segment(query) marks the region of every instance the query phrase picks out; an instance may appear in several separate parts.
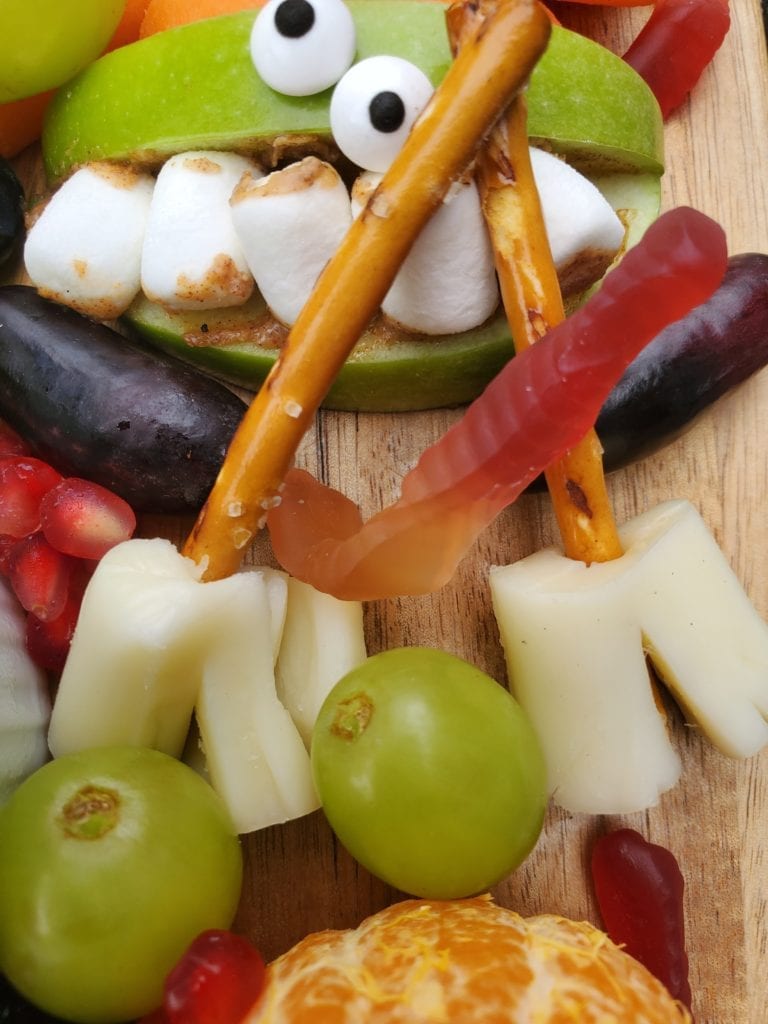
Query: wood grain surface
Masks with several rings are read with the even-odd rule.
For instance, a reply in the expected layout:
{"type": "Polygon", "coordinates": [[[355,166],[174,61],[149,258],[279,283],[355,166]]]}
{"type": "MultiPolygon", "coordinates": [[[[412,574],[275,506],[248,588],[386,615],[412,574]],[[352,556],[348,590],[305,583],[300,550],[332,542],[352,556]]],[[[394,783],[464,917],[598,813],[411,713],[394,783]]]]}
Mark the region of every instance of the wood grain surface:
{"type": "MultiPolygon", "coordinates": [[[[552,912],[599,921],[588,879],[588,855],[593,839],[606,829],[627,823],[676,852],[687,882],[686,915],[695,1014],[699,1024],[763,1024],[768,1021],[768,972],[766,968],[766,880],[768,849],[768,753],[741,763],[721,756],[671,709],[675,742],[685,760],[682,781],[651,812],[619,819],[573,815],[551,808],[539,844],[527,863],[495,891],[498,899],[523,913],[552,912]]],[[[730,35],[690,100],[667,122],[664,206],[689,204],[713,216],[727,229],[730,252],[768,251],[768,78],[760,0],[731,0],[733,23],[730,35]]],[[[699,508],[761,613],[768,617],[768,550],[765,511],[768,507],[768,458],[764,447],[768,422],[768,374],[763,373],[710,411],[688,435],[658,455],[610,477],[610,490],[620,522],[670,497],[687,497],[699,508]]],[[[238,925],[271,958],[312,929],[351,926],[400,895],[359,868],[335,841],[321,813],[246,838],[247,871],[238,925]]],[[[436,645],[465,657],[503,681],[506,675],[487,587],[488,567],[516,559],[557,538],[547,498],[526,496],[505,512],[478,542],[448,587],[431,597],[371,603],[365,610],[369,652],[404,644],[436,645]]],[[[321,413],[302,446],[299,461],[360,503],[366,516],[395,497],[402,477],[424,446],[437,438],[459,413],[439,410],[432,413],[388,415],[321,413]]],[[[566,25],[582,29],[620,53],[648,12],[560,5],[556,8],[566,25]]],[[[141,533],[181,540],[191,524],[150,517],[141,522],[141,533]]],[[[16,162],[33,191],[41,186],[32,152],[16,162]]],[[[266,538],[260,539],[248,559],[256,563],[272,562],[266,538]]]]}

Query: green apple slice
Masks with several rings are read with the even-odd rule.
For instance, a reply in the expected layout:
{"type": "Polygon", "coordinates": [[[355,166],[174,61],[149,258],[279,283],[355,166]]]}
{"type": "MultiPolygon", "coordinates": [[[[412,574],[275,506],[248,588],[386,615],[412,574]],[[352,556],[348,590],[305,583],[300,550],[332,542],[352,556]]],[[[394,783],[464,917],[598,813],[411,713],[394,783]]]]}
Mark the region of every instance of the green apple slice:
{"type": "MultiPolygon", "coordinates": [[[[363,336],[338,375],[324,402],[326,408],[372,412],[416,410],[463,404],[477,396],[515,352],[505,317],[501,310],[487,324],[464,333],[440,337],[415,336],[386,330],[376,321],[363,336]]],[[[244,306],[227,310],[170,312],[140,296],[124,315],[123,322],[133,334],[223,380],[255,391],[275,361],[284,332],[276,324],[258,293],[244,306]]],[[[592,178],[627,226],[627,244],[634,244],[659,213],[660,183],[656,173],[601,175],[592,178]]],[[[568,305],[575,305],[579,299],[573,298],[568,305]]]]}
{"type": "MultiPolygon", "coordinates": [[[[249,37],[256,12],[248,11],[190,24],[148,38],[102,57],[60,90],[50,109],[43,137],[43,152],[49,179],[57,181],[85,162],[107,159],[156,164],[173,152],[204,148],[243,150],[262,155],[270,163],[303,144],[317,150],[319,139],[330,144],[329,103],[331,89],[311,97],[290,98],[270,90],[257,75],[250,58],[249,37]]],[[[662,173],[662,123],[658,105],[645,83],[624,61],[594,42],[561,28],[554,28],[549,48],[533,73],[528,91],[529,127],[532,138],[565,155],[581,168],[662,173]]],[[[436,85],[451,62],[442,4],[417,0],[349,0],[358,33],[357,59],[385,52],[417,63],[436,85]]]]}
{"type": "Polygon", "coordinates": [[[527,95],[529,135],[532,141],[564,156],[584,173],[615,172],[636,172],[663,173],[663,123],[657,101],[646,84],[626,62],[592,40],[561,28],[554,28],[547,51],[534,70],[527,95]]]}
{"type": "MultiPolygon", "coordinates": [[[[624,243],[608,270],[617,264],[627,250],[639,241],[649,225],[658,217],[661,205],[661,178],[654,173],[608,173],[588,175],[592,181],[618,214],[625,227],[624,243]]],[[[568,296],[565,300],[566,312],[570,313],[600,286],[599,280],[581,294],[568,296]]]]}
{"type": "Polygon", "coordinates": [[[625,225],[626,233],[623,251],[633,246],[642,236],[646,229],[658,216],[661,203],[661,184],[659,176],[651,173],[641,174],[619,173],[621,174],[592,174],[588,176],[619,215],[625,225]]]}
{"type": "MultiPolygon", "coordinates": [[[[43,138],[43,151],[50,179],[61,179],[82,163],[105,158],[157,165],[169,155],[187,149],[210,148],[253,152],[269,165],[307,152],[334,153],[329,124],[330,90],[315,96],[296,98],[275,93],[260,80],[250,59],[249,38],[256,12],[248,11],[172,29],[107,55],[88,68],[59,93],[50,110],[43,138]]],[[[533,73],[527,95],[530,134],[534,142],[562,154],[579,169],[590,173],[629,226],[631,243],[659,213],[659,177],[663,170],[662,121],[655,98],[642,80],[626,63],[593,41],[556,27],[547,51],[533,73]]],[[[514,353],[503,312],[481,327],[458,335],[427,338],[388,331],[376,324],[363,336],[326,398],[325,406],[342,410],[399,411],[462,404],[475,397],[514,353]]],[[[271,317],[258,294],[244,307],[222,311],[170,313],[140,297],[123,318],[131,332],[226,381],[252,389],[258,388],[274,362],[283,334],[271,317]]],[[[418,0],[349,0],[358,33],[357,59],[383,52],[413,61],[437,84],[451,62],[442,4],[418,0]]]]}
{"type": "MultiPolygon", "coordinates": [[[[351,411],[404,411],[462,404],[474,399],[514,353],[504,313],[499,313],[484,326],[458,335],[436,337],[412,336],[382,330],[379,322],[365,332],[337,377],[323,404],[328,408],[351,411]]],[[[246,305],[226,310],[169,312],[140,295],[122,318],[131,333],[214,376],[247,389],[256,390],[266,376],[280,351],[275,345],[275,325],[261,296],[256,293],[246,305]]]]}

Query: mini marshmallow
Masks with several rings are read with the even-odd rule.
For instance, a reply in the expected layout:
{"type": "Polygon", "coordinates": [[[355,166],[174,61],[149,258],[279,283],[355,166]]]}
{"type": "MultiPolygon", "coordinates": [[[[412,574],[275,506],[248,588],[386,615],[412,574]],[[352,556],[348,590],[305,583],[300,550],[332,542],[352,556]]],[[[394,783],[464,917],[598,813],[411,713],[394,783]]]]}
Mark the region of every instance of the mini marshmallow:
{"type": "MultiPolygon", "coordinates": [[[[460,333],[482,324],[496,309],[499,297],[492,252],[476,186],[470,182],[456,184],[422,231],[402,265],[380,308],[387,317],[409,331],[433,335],[460,333]]],[[[368,172],[356,179],[352,193],[353,215],[358,215],[381,179],[381,175],[368,172]]]]}
{"type": "Polygon", "coordinates": [[[573,294],[593,283],[603,274],[621,246],[624,238],[624,226],[610,204],[590,181],[563,160],[543,150],[531,148],[531,162],[553,258],[563,294],[573,294]]]}
{"type": "Polygon", "coordinates": [[[240,305],[248,299],[253,289],[253,280],[236,235],[229,208],[230,196],[244,172],[259,176],[260,170],[254,162],[240,155],[210,151],[199,151],[175,155],[166,162],[159,173],[151,206],[142,256],[141,273],[142,287],[147,297],[171,309],[205,309],[240,305]]]}
{"type": "Polygon", "coordinates": [[[258,180],[246,174],[233,194],[230,205],[235,228],[249,267],[263,296],[274,316],[288,326],[292,325],[310,294],[320,273],[339,245],[352,220],[350,199],[343,182],[334,168],[315,157],[309,157],[258,180]]]}
{"type": "Polygon", "coordinates": [[[142,243],[154,185],[153,177],[123,166],[95,162],[76,171],[50,199],[28,232],[24,253],[25,270],[40,293],[97,319],[112,319],[122,314],[139,292],[142,243]]]}

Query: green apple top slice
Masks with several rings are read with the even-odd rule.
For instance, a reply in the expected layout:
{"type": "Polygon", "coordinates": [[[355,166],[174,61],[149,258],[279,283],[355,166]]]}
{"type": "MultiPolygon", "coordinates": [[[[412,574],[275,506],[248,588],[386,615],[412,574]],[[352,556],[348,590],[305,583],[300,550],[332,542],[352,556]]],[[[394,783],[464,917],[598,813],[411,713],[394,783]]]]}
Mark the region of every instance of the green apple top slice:
{"type": "MultiPolygon", "coordinates": [[[[293,98],[273,92],[259,77],[250,58],[249,38],[256,11],[246,11],[172,29],[110,53],[93,63],[59,91],[50,109],[43,137],[43,153],[49,180],[59,181],[84,162],[107,159],[152,165],[179,151],[208,148],[247,151],[262,156],[269,165],[300,147],[318,149],[321,140],[330,143],[329,102],[331,90],[309,97],[293,98]]],[[[533,73],[528,92],[530,136],[589,171],[663,172],[662,121],[657,102],[644,82],[624,61],[592,41],[561,28],[554,29],[548,50],[533,73]]],[[[349,0],[357,31],[357,59],[383,53],[403,57],[418,65],[437,85],[451,60],[444,20],[444,4],[426,0],[349,0]]]]}
{"type": "Polygon", "coordinates": [[[564,155],[584,172],[646,172],[659,175],[663,174],[663,121],[657,101],[644,80],[623,60],[604,47],[574,32],[554,27],[547,50],[532,75],[527,96],[529,136],[534,143],[564,155]]]}

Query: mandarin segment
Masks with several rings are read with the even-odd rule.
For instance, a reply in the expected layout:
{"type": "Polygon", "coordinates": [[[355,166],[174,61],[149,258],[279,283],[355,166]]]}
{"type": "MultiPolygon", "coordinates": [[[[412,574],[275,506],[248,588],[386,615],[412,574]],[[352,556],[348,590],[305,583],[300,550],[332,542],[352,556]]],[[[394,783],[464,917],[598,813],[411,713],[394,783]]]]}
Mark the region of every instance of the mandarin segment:
{"type": "Polygon", "coordinates": [[[268,967],[267,994],[246,1019],[245,1024],[417,1024],[575,1024],[684,1024],[692,1019],[655,978],[594,926],[548,914],[526,919],[484,896],[454,901],[406,900],[369,917],[356,930],[323,932],[308,936],[268,967]]]}
{"type": "Polygon", "coordinates": [[[144,5],[145,9],[140,24],[139,35],[142,39],[154,34],[196,21],[264,6],[265,0],[149,0],[144,5]]]}

